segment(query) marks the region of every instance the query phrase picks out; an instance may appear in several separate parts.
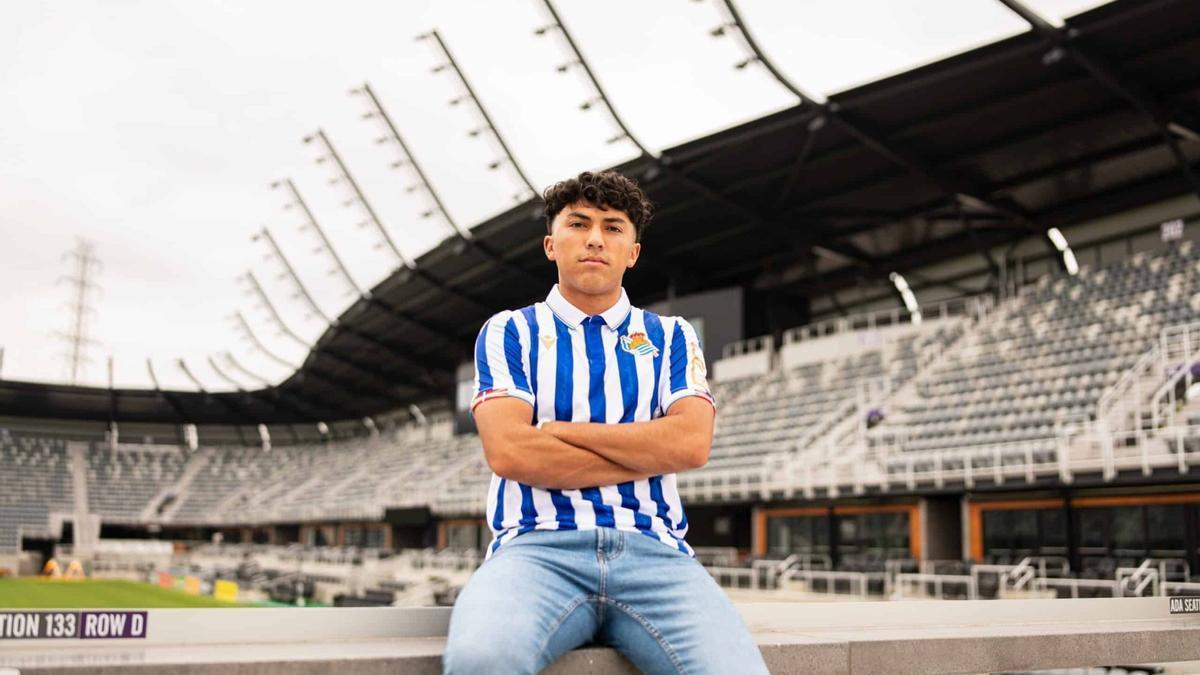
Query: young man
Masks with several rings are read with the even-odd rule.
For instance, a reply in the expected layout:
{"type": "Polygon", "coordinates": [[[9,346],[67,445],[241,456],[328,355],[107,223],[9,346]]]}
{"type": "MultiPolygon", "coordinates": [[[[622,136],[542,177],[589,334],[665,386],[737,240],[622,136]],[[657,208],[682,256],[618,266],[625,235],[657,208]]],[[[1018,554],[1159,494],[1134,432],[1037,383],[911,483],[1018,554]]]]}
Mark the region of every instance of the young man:
{"type": "Polygon", "coordinates": [[[472,406],[487,461],[494,472],[487,496],[487,519],[494,536],[485,560],[456,599],[443,663],[447,673],[535,673],[571,649],[594,641],[615,647],[645,673],[766,673],[759,650],[730,601],[696,560],[684,538],[688,523],[676,488],[675,473],[705,465],[710,449],[715,411],[699,341],[692,327],[680,317],[662,317],[631,306],[621,284],[624,273],[639,261],[641,235],[652,215],[652,206],[635,182],[612,171],[583,174],[550,187],[544,195],[548,232],[544,239],[544,254],[557,265],[559,280],[543,303],[494,315],[482,328],[476,346],[476,393],[472,406]]]}

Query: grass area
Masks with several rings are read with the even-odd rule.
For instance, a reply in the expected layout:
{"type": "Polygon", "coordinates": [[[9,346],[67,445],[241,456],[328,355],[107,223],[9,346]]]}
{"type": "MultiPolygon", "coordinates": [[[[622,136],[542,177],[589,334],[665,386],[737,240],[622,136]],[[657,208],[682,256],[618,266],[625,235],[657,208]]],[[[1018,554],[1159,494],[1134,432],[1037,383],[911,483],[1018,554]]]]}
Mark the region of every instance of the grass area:
{"type": "Polygon", "coordinates": [[[244,605],[219,601],[211,597],[190,595],[178,590],[168,589],[145,583],[122,580],[45,580],[37,578],[0,578],[0,609],[49,609],[126,608],[131,609],[164,608],[244,607],[244,605]]]}

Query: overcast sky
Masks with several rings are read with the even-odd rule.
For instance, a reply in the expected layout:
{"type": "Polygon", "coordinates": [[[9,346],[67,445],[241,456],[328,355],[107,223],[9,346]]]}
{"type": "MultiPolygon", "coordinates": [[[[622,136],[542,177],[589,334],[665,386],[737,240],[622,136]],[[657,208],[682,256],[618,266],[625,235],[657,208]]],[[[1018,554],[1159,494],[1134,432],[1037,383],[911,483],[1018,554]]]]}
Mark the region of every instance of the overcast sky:
{"type": "MultiPolygon", "coordinates": [[[[404,253],[413,258],[451,233],[444,221],[420,217],[429,206],[422,194],[404,192],[412,177],[389,168],[397,150],[374,142],[381,130],[362,118],[365,103],[348,89],[369,80],[460,225],[472,226],[512,205],[521,185],[510,171],[486,168],[498,152],[486,139],[467,135],[479,123],[468,107],[446,104],[462,92],[451,74],[430,72],[441,60],[416,34],[437,27],[531,179],[540,187],[584,169],[609,167],[636,154],[628,144],[605,144],[614,132],[604,113],[578,109],[590,92],[579,75],[555,70],[568,57],[557,34],[533,35],[547,20],[540,0],[351,2],[137,0],[4,3],[0,17],[0,337],[4,379],[66,382],[65,345],[54,336],[68,327],[68,288],[57,280],[70,271],[63,254],[82,236],[92,241],[102,265],[89,333],[97,342],[81,383],[105,384],[105,359],[113,356],[116,386],[149,387],[145,361],[149,356],[164,388],[195,388],[174,363],[181,356],[207,389],[230,389],[205,360],[229,349],[250,369],[276,382],[290,373],[241,340],[228,317],[240,309],[272,350],[298,364],[306,349],[276,332],[265,311],[237,285],[237,276],[253,268],[295,332],[312,342],[323,330],[251,234],[269,226],[325,312],[335,317],[352,299],[296,213],[270,182],[292,176],[359,284],[369,289],[399,264],[372,230],[359,228],[360,211],[342,205],[348,195],[301,137],[323,127],[404,253]]],[[[559,12],[633,132],[655,151],[788,107],[795,102],[760,67],[733,68],[745,56],[739,41],[708,35],[723,18],[717,3],[682,0],[585,2],[559,0],[559,12]]],[[[1026,30],[1026,26],[995,0],[738,0],[744,20],[776,63],[803,89],[825,95],[1026,30]]],[[[1060,19],[1101,3],[1091,0],[1026,0],[1047,18],[1060,19]]]]}

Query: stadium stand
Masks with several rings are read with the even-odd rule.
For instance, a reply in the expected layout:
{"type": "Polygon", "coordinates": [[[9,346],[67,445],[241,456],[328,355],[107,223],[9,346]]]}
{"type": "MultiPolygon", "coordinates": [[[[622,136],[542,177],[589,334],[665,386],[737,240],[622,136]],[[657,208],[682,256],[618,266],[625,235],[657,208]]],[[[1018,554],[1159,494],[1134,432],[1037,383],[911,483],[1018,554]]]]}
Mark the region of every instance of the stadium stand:
{"type": "Polygon", "coordinates": [[[124,445],[110,449],[94,443],[87,455],[88,502],[90,510],[112,523],[138,523],[144,521],[143,512],[153,498],[163,489],[176,483],[184,470],[186,459],[181,448],[174,446],[151,446],[143,447],[124,445]]]}
{"type": "MultiPolygon", "coordinates": [[[[889,471],[906,471],[912,455],[920,457],[916,470],[929,469],[939,456],[944,468],[952,469],[972,460],[985,469],[995,460],[995,453],[972,453],[978,447],[1001,448],[1000,462],[1021,463],[1054,464],[1063,424],[1096,422],[1100,400],[1160,338],[1164,329],[1200,318],[1200,279],[1194,247],[1188,241],[1178,248],[1155,255],[1140,253],[1127,260],[1095,271],[1084,269],[1076,276],[1043,277],[1034,288],[1012,300],[970,337],[969,343],[949,354],[944,364],[918,378],[916,398],[899,406],[899,414],[872,430],[870,437],[875,454],[902,453],[911,455],[888,466],[889,471]]],[[[1170,373],[1159,373],[1159,385],[1170,373]]]]}
{"type": "MultiPolygon", "coordinates": [[[[942,469],[987,468],[996,454],[976,449],[1002,447],[1001,463],[1056,466],[1063,422],[1094,423],[1100,400],[1154,343],[1165,327],[1196,318],[1200,292],[1200,262],[1191,244],[1156,255],[1139,254],[1126,261],[1075,276],[1048,277],[996,307],[985,320],[961,316],[834,337],[856,350],[852,355],[813,359],[802,355],[807,342],[793,335],[773,357],[775,365],[767,374],[714,383],[721,412],[708,465],[680,478],[685,495],[714,502],[732,496],[720,486],[738,483],[740,497],[763,490],[762,476],[784,465],[817,472],[822,464],[877,461],[884,472],[929,471],[938,456],[942,469]]],[[[202,447],[195,453],[173,446],[90,448],[87,466],[89,508],[109,522],[226,525],[299,522],[346,518],[379,518],[388,507],[427,506],[440,513],[481,514],[490,473],[475,434],[455,436],[445,422],[426,428],[409,427],[382,436],[338,442],[271,447],[202,447]],[[176,504],[147,513],[166,493],[176,504]]],[[[38,513],[21,513],[20,524],[44,528],[49,509],[70,507],[70,468],[64,442],[3,434],[3,459],[33,477],[6,498],[6,509],[38,503],[38,513]]],[[[781,480],[802,481],[794,471],[781,480]]]]}
{"type": "Polygon", "coordinates": [[[14,436],[0,427],[0,475],[16,477],[20,480],[6,480],[0,495],[0,553],[20,550],[21,535],[30,536],[48,534],[51,512],[69,512],[73,507],[74,494],[66,442],[59,439],[25,436],[14,436]]]}

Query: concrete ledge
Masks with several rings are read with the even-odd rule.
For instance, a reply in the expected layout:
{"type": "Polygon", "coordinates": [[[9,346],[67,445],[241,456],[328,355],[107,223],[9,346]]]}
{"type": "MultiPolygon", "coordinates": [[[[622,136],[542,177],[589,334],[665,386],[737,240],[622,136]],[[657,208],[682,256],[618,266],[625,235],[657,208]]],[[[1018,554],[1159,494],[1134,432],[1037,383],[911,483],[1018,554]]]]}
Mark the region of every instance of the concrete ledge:
{"type": "MultiPolygon", "coordinates": [[[[761,603],[737,605],[760,646],[771,672],[850,673],[990,672],[1102,665],[1200,660],[1200,615],[1170,615],[1167,598],[1120,599],[879,602],[855,603],[761,603]]],[[[356,608],[312,609],[149,610],[146,638],[90,640],[5,640],[0,643],[0,666],[16,667],[23,673],[146,675],[150,673],[269,675],[280,673],[439,673],[449,609],[356,608]]],[[[575,650],[551,666],[546,672],[605,675],[638,672],[621,655],[606,647],[575,650]]]]}

